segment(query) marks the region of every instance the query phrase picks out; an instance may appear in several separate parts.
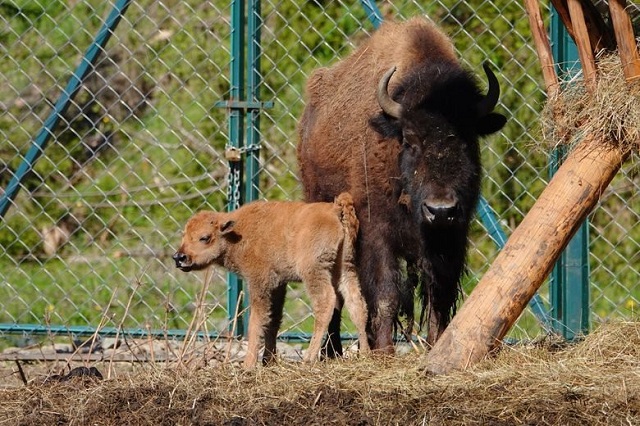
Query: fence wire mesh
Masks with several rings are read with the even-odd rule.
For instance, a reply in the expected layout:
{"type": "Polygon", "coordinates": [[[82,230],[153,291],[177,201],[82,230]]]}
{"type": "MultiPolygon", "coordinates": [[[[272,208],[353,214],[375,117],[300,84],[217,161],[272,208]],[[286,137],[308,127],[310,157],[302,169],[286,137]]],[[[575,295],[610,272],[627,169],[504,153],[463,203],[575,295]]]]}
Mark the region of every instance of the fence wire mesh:
{"type": "MultiPolygon", "coordinates": [[[[188,217],[199,209],[225,209],[228,165],[223,153],[229,139],[227,111],[214,105],[230,96],[231,1],[141,0],[132,3],[92,71],[53,134],[53,139],[20,187],[20,191],[0,225],[0,323],[157,329],[185,329],[190,324],[203,275],[177,272],[170,257],[179,244],[182,228],[188,217]]],[[[480,75],[482,61],[489,60],[498,71],[503,93],[498,108],[510,117],[504,131],[483,141],[484,196],[497,213],[507,234],[519,223],[547,183],[547,156],[539,147],[539,113],[544,103],[540,71],[522,2],[513,0],[481,1],[444,0],[428,2],[406,0],[377,2],[386,20],[425,14],[443,27],[451,37],[465,66],[480,75]]],[[[314,68],[330,65],[350,52],[373,28],[360,1],[264,0],[263,7],[260,101],[274,101],[273,108],[261,110],[260,193],[263,199],[300,199],[295,153],[297,120],[304,105],[304,84],[314,68]]],[[[110,1],[17,0],[0,2],[0,188],[5,188],[79,61],[114,4],[110,1]]],[[[590,218],[591,313],[595,321],[635,316],[640,302],[640,175],[636,156],[621,171],[590,218]]],[[[498,252],[479,221],[474,226],[465,291],[470,291],[498,252]]],[[[207,297],[210,330],[226,331],[228,324],[226,275],[215,269],[207,297]]],[[[290,287],[282,333],[309,333],[311,309],[299,284],[290,287]]],[[[526,311],[513,334],[533,338],[542,331],[531,314],[526,311]]],[[[544,301],[549,301],[544,286],[540,293],[544,301]]]]}

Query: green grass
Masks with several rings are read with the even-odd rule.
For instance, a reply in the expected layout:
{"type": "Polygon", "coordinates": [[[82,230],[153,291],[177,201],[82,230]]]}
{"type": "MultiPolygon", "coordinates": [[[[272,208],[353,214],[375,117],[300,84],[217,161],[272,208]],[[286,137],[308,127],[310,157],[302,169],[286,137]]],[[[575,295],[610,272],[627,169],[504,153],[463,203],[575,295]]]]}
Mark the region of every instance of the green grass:
{"type": "MultiPolygon", "coordinates": [[[[5,274],[6,283],[0,289],[0,298],[6,306],[0,315],[0,322],[41,323],[47,315],[50,323],[68,325],[96,325],[106,316],[113,327],[124,319],[124,327],[137,327],[146,322],[153,328],[163,328],[165,320],[171,323],[182,317],[174,326],[180,328],[185,328],[186,313],[193,309],[189,305],[194,301],[201,285],[194,275],[174,278],[166,273],[167,266],[156,260],[140,261],[125,257],[118,259],[108,259],[78,260],[71,264],[57,260],[50,260],[42,262],[22,262],[19,269],[10,263],[2,262],[4,270],[14,270],[5,274]],[[179,316],[175,319],[166,317],[168,313],[179,316]],[[167,304],[174,308],[168,312],[167,304]]],[[[222,298],[227,289],[218,283],[212,286],[212,294],[217,298],[222,298]]]]}

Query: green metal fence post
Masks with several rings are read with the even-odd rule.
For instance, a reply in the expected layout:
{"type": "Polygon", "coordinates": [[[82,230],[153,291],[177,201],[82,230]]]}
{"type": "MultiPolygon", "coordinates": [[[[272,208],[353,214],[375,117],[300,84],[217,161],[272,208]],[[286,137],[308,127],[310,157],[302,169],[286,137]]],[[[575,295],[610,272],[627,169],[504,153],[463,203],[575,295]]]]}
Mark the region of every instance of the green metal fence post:
{"type": "MultiPolygon", "coordinates": [[[[244,121],[245,109],[235,108],[229,103],[229,119],[230,145],[227,151],[231,150],[231,155],[227,155],[229,166],[228,211],[236,210],[242,203],[242,198],[243,162],[240,155],[236,156],[232,153],[239,153],[244,139],[244,121]]],[[[245,26],[245,0],[234,0],[231,6],[232,10],[231,47],[231,79],[230,102],[244,100],[244,68],[245,26]]],[[[234,335],[244,335],[245,327],[242,313],[245,303],[242,299],[243,282],[236,274],[229,272],[227,276],[227,286],[228,293],[227,310],[230,321],[230,332],[234,335]]]]}
{"type": "MultiPolygon", "coordinates": [[[[247,28],[248,33],[247,70],[247,89],[248,101],[254,103],[259,103],[259,87],[261,80],[260,64],[261,46],[261,36],[260,31],[262,23],[261,12],[261,4],[260,0],[249,0],[247,28]]],[[[260,117],[260,110],[256,108],[251,108],[248,112],[248,120],[246,129],[245,190],[244,199],[246,203],[257,199],[259,195],[259,163],[260,135],[259,131],[260,117]]]]}
{"type": "MultiPolygon", "coordinates": [[[[589,327],[589,247],[588,218],[581,226],[576,234],[560,257],[553,270],[550,280],[550,297],[555,330],[568,340],[572,340],[579,335],[588,333],[589,327]]],[[[580,67],[577,48],[569,36],[556,11],[552,8],[551,31],[552,48],[555,62],[559,64],[559,75],[570,75],[579,71],[580,67]]],[[[552,153],[549,168],[551,176],[555,173],[561,163],[565,153],[564,149],[557,149],[552,153]]]]}
{"type": "MultiPolygon", "coordinates": [[[[233,0],[232,5],[232,20],[231,43],[232,47],[231,66],[231,98],[227,101],[217,102],[215,106],[227,108],[229,112],[230,141],[226,154],[230,166],[228,201],[228,212],[237,209],[241,204],[256,200],[259,195],[259,155],[260,145],[259,118],[261,109],[273,107],[273,102],[259,102],[259,88],[261,81],[260,61],[261,51],[260,31],[262,24],[260,0],[233,0]]],[[[228,309],[230,322],[237,325],[230,331],[236,335],[246,335],[247,322],[243,320],[247,310],[246,297],[242,299],[243,282],[236,274],[228,273],[228,309]]]]}

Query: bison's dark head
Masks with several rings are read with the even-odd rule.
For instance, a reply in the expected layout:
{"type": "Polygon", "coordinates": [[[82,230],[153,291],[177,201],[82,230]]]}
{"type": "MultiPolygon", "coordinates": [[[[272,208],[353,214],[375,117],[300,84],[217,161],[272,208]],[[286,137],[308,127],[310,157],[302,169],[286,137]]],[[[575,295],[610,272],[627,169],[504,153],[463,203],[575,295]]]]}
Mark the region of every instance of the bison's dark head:
{"type": "Polygon", "coordinates": [[[406,75],[392,96],[388,91],[389,81],[395,71],[395,66],[380,79],[377,97],[383,113],[371,120],[372,127],[385,137],[400,141],[399,167],[401,174],[401,201],[407,204],[417,221],[427,226],[443,227],[469,224],[479,196],[481,171],[478,137],[501,130],[506,121],[505,116],[492,112],[499,98],[499,86],[495,76],[488,66],[483,66],[489,82],[488,95],[482,95],[474,79],[460,68],[440,63],[431,63],[406,75]]]}

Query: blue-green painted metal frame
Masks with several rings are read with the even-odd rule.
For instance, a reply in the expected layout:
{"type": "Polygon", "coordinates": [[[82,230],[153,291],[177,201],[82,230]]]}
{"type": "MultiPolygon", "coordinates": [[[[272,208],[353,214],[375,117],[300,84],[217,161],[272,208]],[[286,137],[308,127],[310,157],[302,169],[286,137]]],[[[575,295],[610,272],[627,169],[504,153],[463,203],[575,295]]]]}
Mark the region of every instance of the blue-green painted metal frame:
{"type": "MultiPolygon", "coordinates": [[[[228,211],[236,210],[241,204],[259,199],[260,109],[273,106],[273,102],[259,102],[259,89],[261,82],[260,60],[261,56],[261,31],[262,21],[260,0],[234,0],[232,4],[231,61],[231,100],[217,103],[216,107],[226,107],[229,111],[230,147],[245,155],[229,161],[230,173],[228,199],[228,211]]],[[[246,299],[241,297],[244,286],[242,281],[235,273],[227,273],[228,296],[227,307],[231,324],[231,332],[238,336],[246,334],[247,323],[245,319],[248,309],[246,299]]]]}
{"type": "Polygon", "coordinates": [[[35,138],[33,143],[9,183],[3,194],[0,194],[0,218],[4,216],[18,193],[22,182],[35,165],[37,161],[44,152],[49,141],[53,135],[55,128],[89,73],[93,70],[93,66],[106,45],[130,4],[132,0],[118,0],[114,5],[110,13],[90,46],[82,58],[80,63],[56,103],[52,111],[46,119],[41,130],[35,138]]]}
{"type": "MultiPolygon", "coordinates": [[[[590,296],[589,243],[588,218],[580,227],[556,263],[551,274],[549,288],[554,330],[566,339],[571,340],[589,332],[589,302],[590,296]]],[[[581,67],[577,47],[570,37],[557,12],[552,8],[550,35],[553,57],[558,66],[557,73],[562,76],[572,75],[580,71],[581,67]]],[[[563,160],[566,149],[557,149],[552,152],[549,164],[549,171],[551,175],[555,173],[563,160]]]]}
{"type": "MultiPolygon", "coordinates": [[[[247,54],[247,94],[249,102],[259,103],[259,88],[261,81],[260,61],[261,55],[261,29],[262,21],[260,0],[248,0],[248,7],[247,31],[249,36],[247,54]]],[[[259,170],[260,130],[260,110],[256,108],[247,109],[248,117],[246,131],[245,186],[244,201],[249,202],[259,199],[259,170]]]]}
{"type": "MultiPolygon", "coordinates": [[[[245,57],[244,53],[245,39],[245,0],[234,0],[231,5],[231,60],[230,65],[231,75],[230,102],[244,100],[244,79],[245,57]]],[[[235,273],[227,272],[227,310],[230,321],[230,332],[235,335],[245,335],[245,326],[244,317],[241,313],[246,304],[246,298],[242,300],[243,282],[235,273]]],[[[242,203],[241,191],[243,179],[243,161],[229,161],[229,166],[228,211],[232,211],[238,208],[242,203]]],[[[230,138],[229,145],[233,148],[238,149],[242,148],[244,137],[244,110],[229,104],[229,130],[230,138]]]]}
{"type": "Polygon", "coordinates": [[[361,3],[367,14],[367,16],[371,23],[373,24],[374,28],[378,28],[382,24],[384,20],[381,13],[374,0],[361,0],[361,3]]]}
{"type": "MultiPolygon", "coordinates": [[[[186,329],[153,329],[131,328],[122,329],[115,327],[104,327],[100,328],[85,326],[52,326],[28,324],[0,323],[0,333],[12,334],[13,335],[21,334],[25,336],[47,336],[52,335],[61,336],[84,337],[96,335],[103,337],[113,337],[118,336],[130,338],[171,338],[182,339],[188,337],[186,329]]],[[[278,336],[279,340],[288,342],[301,341],[309,341],[312,335],[308,333],[284,333],[278,336]]],[[[207,337],[211,339],[215,339],[220,337],[219,332],[199,332],[195,334],[201,338],[207,337]]],[[[357,336],[346,336],[353,339],[357,336]]]]}
{"type": "MultiPolygon", "coordinates": [[[[246,16],[247,4],[246,0],[234,0],[231,5],[232,24],[231,33],[231,83],[230,100],[216,103],[215,107],[223,107],[229,110],[230,147],[246,154],[246,161],[230,161],[228,211],[236,209],[242,204],[257,199],[259,194],[259,149],[260,145],[259,118],[259,109],[272,107],[274,102],[260,102],[258,92],[261,80],[260,67],[260,29],[262,24],[260,0],[248,0],[248,12],[246,16]],[[246,29],[250,39],[245,59],[246,29]]],[[[130,4],[131,0],[118,0],[55,106],[22,163],[0,199],[0,217],[4,215],[19,190],[21,182],[43,152],[57,124],[75,95],[130,4]]],[[[114,335],[118,333],[136,337],[155,336],[184,337],[186,330],[159,330],[100,328],[77,326],[47,326],[24,324],[0,324],[0,333],[92,335],[96,332],[101,335],[114,335]]],[[[230,321],[230,332],[237,337],[246,334],[246,298],[242,299],[243,281],[235,274],[229,272],[227,281],[228,293],[227,307],[230,321]]],[[[309,335],[284,334],[281,338],[289,340],[309,340],[309,335]]],[[[208,335],[215,337],[219,334],[214,332],[208,335]]]]}

